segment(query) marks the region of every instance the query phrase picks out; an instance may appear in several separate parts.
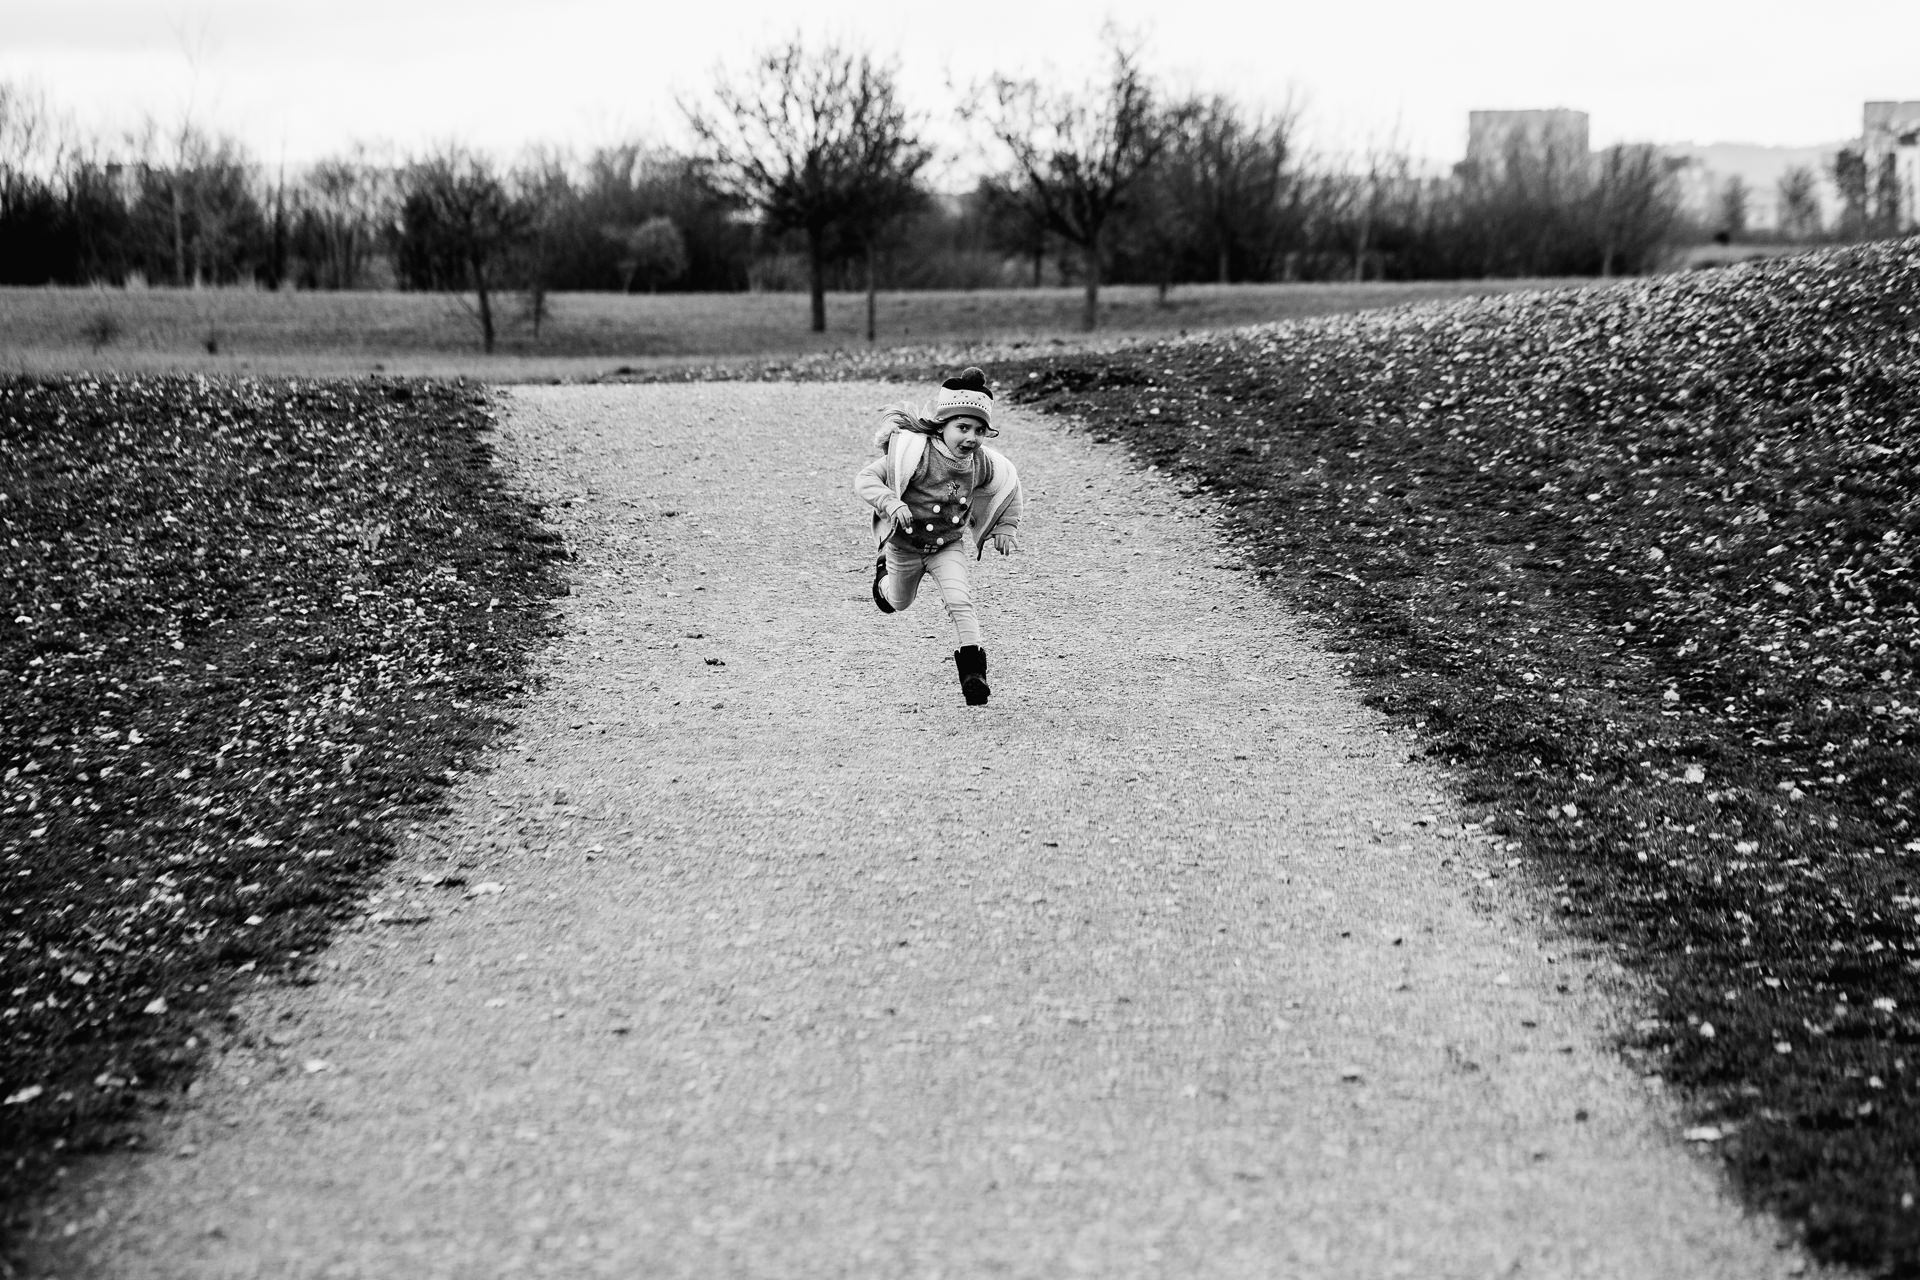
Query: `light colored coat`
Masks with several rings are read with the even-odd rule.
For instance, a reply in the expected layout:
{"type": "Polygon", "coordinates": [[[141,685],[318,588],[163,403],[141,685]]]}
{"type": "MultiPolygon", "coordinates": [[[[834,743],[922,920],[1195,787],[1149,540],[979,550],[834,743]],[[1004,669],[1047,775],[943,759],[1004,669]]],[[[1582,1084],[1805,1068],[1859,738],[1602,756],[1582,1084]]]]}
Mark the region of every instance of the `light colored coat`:
{"type": "MultiPolygon", "coordinates": [[[[876,441],[885,451],[860,471],[854,479],[854,492],[874,509],[875,546],[884,544],[893,528],[892,509],[904,500],[904,493],[923,460],[931,437],[900,425],[900,417],[891,412],[876,441]]],[[[989,465],[989,481],[975,490],[968,525],[976,542],[976,559],[997,527],[1016,528],[1025,502],[1015,466],[1002,454],[983,445],[979,447],[989,465]]]]}

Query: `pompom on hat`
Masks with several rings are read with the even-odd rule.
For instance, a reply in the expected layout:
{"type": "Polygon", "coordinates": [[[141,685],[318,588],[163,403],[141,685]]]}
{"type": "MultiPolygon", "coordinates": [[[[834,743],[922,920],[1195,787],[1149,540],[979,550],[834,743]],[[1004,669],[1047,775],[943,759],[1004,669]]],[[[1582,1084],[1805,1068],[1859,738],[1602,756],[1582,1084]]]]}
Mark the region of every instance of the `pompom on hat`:
{"type": "Polygon", "coordinates": [[[947,378],[929,400],[921,415],[922,421],[935,426],[955,417],[968,416],[978,418],[992,428],[993,395],[982,369],[970,366],[954,377],[947,378]]]}

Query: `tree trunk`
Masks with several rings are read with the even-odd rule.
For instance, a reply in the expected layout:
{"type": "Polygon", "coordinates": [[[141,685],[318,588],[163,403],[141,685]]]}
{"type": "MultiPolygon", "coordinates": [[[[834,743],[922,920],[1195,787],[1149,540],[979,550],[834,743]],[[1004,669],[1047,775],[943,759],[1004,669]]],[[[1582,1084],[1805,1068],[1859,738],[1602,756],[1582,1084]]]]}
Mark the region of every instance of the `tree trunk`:
{"type": "Polygon", "coordinates": [[[1223,243],[1218,252],[1218,267],[1217,280],[1219,284],[1225,285],[1231,283],[1230,272],[1230,259],[1228,246],[1223,243]]]}
{"type": "Polygon", "coordinates": [[[174,282],[176,287],[183,287],[186,282],[186,262],[184,240],[182,199],[179,172],[176,168],[170,188],[173,238],[174,282]]]}
{"type": "Polygon", "coordinates": [[[826,333],[825,290],[826,286],[823,237],[819,228],[809,228],[807,235],[810,275],[811,331],[815,333],[826,333]]]}
{"type": "Polygon", "coordinates": [[[471,263],[481,323],[483,340],[483,349],[486,354],[492,354],[495,347],[495,331],[487,282],[483,264],[476,260],[471,263]]]}
{"type": "Polygon", "coordinates": [[[1042,287],[1043,281],[1044,246],[1034,248],[1032,255],[1032,287],[1036,289],[1042,287]]]}
{"type": "Polygon", "coordinates": [[[287,256],[287,233],[285,207],[285,175],[283,162],[279,172],[275,193],[273,227],[269,273],[270,288],[277,293],[281,289],[286,268],[287,256]]]}
{"type": "Polygon", "coordinates": [[[873,245],[869,242],[865,247],[866,322],[866,339],[871,346],[876,340],[876,292],[874,263],[875,255],[873,245]]]}
{"type": "Polygon", "coordinates": [[[1083,329],[1090,331],[1096,329],[1098,321],[1098,294],[1101,271],[1101,256],[1098,236],[1090,238],[1082,247],[1084,275],[1083,329]]]}

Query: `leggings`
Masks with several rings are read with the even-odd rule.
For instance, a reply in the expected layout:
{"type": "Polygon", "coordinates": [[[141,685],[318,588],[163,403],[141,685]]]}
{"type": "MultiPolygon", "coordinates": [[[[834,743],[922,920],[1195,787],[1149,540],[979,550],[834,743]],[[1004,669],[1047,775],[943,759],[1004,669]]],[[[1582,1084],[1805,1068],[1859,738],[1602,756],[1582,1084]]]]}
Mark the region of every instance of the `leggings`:
{"type": "Polygon", "coordinates": [[[923,576],[932,578],[954,627],[957,647],[979,646],[981,637],[971,596],[963,541],[956,540],[934,552],[924,552],[890,541],[885,546],[887,573],[882,584],[883,594],[896,610],[905,610],[914,600],[923,576]]]}

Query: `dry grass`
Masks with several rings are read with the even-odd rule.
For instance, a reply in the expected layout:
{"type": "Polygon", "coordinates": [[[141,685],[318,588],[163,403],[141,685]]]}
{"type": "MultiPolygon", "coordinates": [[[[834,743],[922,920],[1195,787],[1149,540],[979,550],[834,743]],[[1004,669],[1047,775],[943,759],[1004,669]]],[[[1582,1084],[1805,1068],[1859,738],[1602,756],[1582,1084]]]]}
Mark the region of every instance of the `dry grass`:
{"type": "MultiPolygon", "coordinates": [[[[484,356],[469,300],[438,294],[0,288],[0,370],[40,374],[85,372],[358,375],[371,372],[513,381],[592,377],[616,371],[647,372],[688,362],[708,363],[865,348],[865,295],[829,294],[827,333],[808,332],[807,298],[801,294],[553,294],[539,340],[534,339],[519,295],[506,295],[497,307],[501,349],[484,356]]],[[[1490,281],[1476,282],[1190,286],[1175,288],[1163,306],[1151,287],[1115,286],[1102,292],[1102,330],[1107,334],[1170,334],[1521,289],[1566,282],[1490,281]]],[[[1081,294],[1070,289],[882,293],[878,299],[878,346],[1078,340],[1081,294]]]]}

